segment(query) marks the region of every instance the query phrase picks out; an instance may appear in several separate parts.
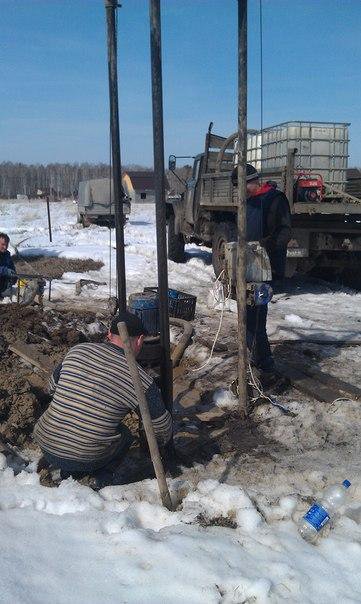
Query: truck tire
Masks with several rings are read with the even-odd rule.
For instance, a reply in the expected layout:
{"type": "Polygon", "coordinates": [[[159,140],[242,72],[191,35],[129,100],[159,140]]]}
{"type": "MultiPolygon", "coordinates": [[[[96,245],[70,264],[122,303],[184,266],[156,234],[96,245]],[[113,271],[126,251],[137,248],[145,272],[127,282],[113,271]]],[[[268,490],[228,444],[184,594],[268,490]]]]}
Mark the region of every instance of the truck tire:
{"type": "Polygon", "coordinates": [[[181,263],[185,262],[185,245],[184,236],[181,234],[175,234],[175,217],[172,213],[168,219],[168,258],[173,261],[177,263],[181,263]]]}
{"type": "Polygon", "coordinates": [[[88,228],[90,226],[91,222],[87,216],[87,215],[82,214],[81,217],[81,223],[83,227],[84,228],[88,228]]]}
{"type": "Polygon", "coordinates": [[[212,263],[216,277],[218,277],[225,268],[225,251],[224,247],[226,243],[233,241],[237,241],[237,228],[235,223],[229,222],[220,222],[215,228],[212,240],[212,263]]]}
{"type": "Polygon", "coordinates": [[[291,278],[296,274],[299,262],[297,258],[287,258],[286,260],[285,275],[286,278],[291,278]]]}

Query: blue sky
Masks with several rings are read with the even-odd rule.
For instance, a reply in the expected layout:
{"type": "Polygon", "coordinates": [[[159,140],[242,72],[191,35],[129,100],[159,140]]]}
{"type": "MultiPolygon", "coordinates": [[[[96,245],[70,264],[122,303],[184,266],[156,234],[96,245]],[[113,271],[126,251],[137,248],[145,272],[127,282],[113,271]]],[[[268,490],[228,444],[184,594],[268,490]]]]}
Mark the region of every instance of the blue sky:
{"type": "MultiPolygon", "coordinates": [[[[2,84],[0,123],[0,160],[21,161],[28,163],[66,161],[107,161],[109,156],[107,67],[106,58],[105,13],[103,0],[0,0],[0,76],[2,84]]],[[[264,126],[294,119],[351,122],[350,165],[361,165],[361,0],[263,0],[264,58],[264,126]]],[[[162,0],[164,118],[165,122],[165,154],[193,155],[201,151],[208,123],[213,120],[215,132],[226,135],[236,130],[237,116],[237,4],[236,0],[162,0]]],[[[152,151],[148,0],[123,0],[119,15],[119,79],[122,162],[152,166],[152,151]]],[[[249,62],[248,125],[255,128],[260,127],[259,0],[249,0],[249,62]]]]}

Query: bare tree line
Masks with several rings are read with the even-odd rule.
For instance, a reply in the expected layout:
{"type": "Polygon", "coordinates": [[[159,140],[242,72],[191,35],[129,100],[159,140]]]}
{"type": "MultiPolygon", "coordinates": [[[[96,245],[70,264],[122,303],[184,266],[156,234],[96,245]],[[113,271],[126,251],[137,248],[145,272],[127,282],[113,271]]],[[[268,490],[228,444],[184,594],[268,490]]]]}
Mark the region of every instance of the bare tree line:
{"type": "Polygon", "coordinates": [[[30,197],[36,197],[38,189],[47,194],[52,194],[58,197],[68,197],[73,195],[77,190],[80,181],[95,178],[105,177],[109,175],[109,169],[108,165],[101,163],[96,165],[87,163],[77,164],[63,164],[57,163],[45,165],[28,165],[20,163],[4,162],[0,164],[0,198],[14,198],[19,194],[27,195],[30,197]]]}
{"type": "MultiPolygon", "coordinates": [[[[29,165],[21,163],[3,162],[0,165],[0,198],[7,199],[16,198],[17,195],[26,195],[30,198],[35,198],[39,189],[45,195],[51,195],[57,198],[71,197],[77,194],[79,182],[94,178],[103,178],[109,176],[109,166],[104,163],[95,164],[85,163],[78,164],[58,163],[44,165],[40,164],[33,164],[29,165]]],[[[172,193],[180,193],[184,191],[184,187],[173,174],[167,171],[167,175],[172,193]]],[[[180,177],[184,179],[188,178],[192,172],[190,166],[184,166],[176,170],[180,177]]],[[[152,169],[136,164],[125,165],[123,170],[141,170],[148,171],[152,169]]]]}

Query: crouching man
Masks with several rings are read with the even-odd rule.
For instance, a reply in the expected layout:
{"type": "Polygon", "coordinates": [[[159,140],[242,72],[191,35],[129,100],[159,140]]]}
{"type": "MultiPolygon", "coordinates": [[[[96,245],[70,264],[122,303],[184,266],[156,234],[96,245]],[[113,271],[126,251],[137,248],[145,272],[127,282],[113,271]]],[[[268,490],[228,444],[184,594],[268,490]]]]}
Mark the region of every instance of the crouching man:
{"type": "MultiPolygon", "coordinates": [[[[144,329],[139,318],[131,313],[124,312],[118,314],[112,321],[108,335],[108,341],[103,343],[82,343],[71,348],[60,365],[56,367],[50,381],[50,388],[53,398],[49,406],[37,423],[34,430],[34,438],[41,448],[45,459],[52,467],[61,469],[62,476],[79,473],[92,474],[104,468],[118,459],[120,463],[130,444],[130,432],[120,421],[131,411],[139,411],[134,388],[123,348],[123,343],[118,333],[117,324],[122,321],[126,324],[134,354],[139,355],[144,339],[144,329]]],[[[172,419],[165,407],[158,389],[154,381],[140,366],[139,371],[145,392],[156,437],[160,446],[166,445],[171,438],[172,430],[172,419]]]]}
{"type": "Polygon", "coordinates": [[[9,251],[8,252],[8,247],[10,240],[9,236],[5,233],[0,233],[0,299],[7,297],[12,295],[12,287],[17,281],[16,272],[14,264],[9,251]]]}

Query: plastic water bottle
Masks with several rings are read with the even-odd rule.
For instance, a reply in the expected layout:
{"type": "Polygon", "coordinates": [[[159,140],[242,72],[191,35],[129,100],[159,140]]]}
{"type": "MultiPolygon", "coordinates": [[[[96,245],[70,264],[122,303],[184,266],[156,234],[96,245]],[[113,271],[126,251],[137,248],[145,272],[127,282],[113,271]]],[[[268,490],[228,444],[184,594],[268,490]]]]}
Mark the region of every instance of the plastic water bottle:
{"type": "Polygon", "coordinates": [[[307,541],[312,543],[316,541],[318,534],[329,521],[334,518],[346,499],[347,491],[351,484],[349,480],[344,480],[342,485],[334,485],[325,490],[320,502],[315,502],[304,516],[300,520],[298,530],[302,537],[307,541]]]}

